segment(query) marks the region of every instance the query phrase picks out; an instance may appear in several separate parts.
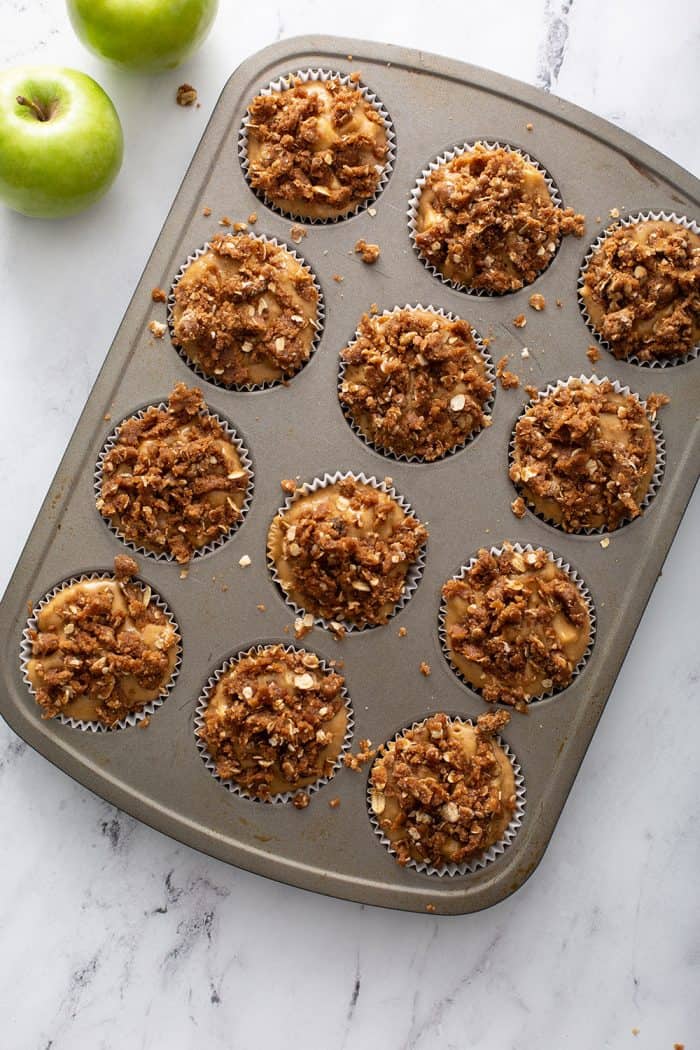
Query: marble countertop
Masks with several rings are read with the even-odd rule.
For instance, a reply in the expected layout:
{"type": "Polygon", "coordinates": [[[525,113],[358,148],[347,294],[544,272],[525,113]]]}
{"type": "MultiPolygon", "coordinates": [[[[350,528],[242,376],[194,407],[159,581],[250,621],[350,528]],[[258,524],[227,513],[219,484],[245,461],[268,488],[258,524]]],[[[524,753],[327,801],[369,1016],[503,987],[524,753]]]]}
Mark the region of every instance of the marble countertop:
{"type": "MultiPolygon", "coordinates": [[[[244,873],[183,847],[102,802],[33,752],[0,722],[0,1046],[5,1050],[188,1050],[236,1050],[281,1045],[318,1050],[426,1050],[671,1049],[678,1042],[693,1050],[700,1030],[697,900],[698,828],[696,770],[700,725],[696,554],[700,504],[695,493],[547,853],[531,879],[514,896],[484,913],[454,918],[393,913],[319,897],[244,873]]],[[[74,39],[61,0],[0,0],[0,59],[4,65],[51,62],[81,68],[102,82],[121,114],[126,134],[126,163],[116,186],[94,210],[67,222],[34,222],[0,209],[0,263],[4,410],[0,418],[0,591],[6,583],[221,87],[241,59],[276,39],[307,32],[362,36],[431,50],[499,70],[572,100],[638,135],[692,171],[700,170],[697,118],[699,10],[693,0],[530,0],[481,5],[445,0],[435,18],[416,0],[397,5],[356,0],[344,10],[313,0],[284,5],[258,0],[253,18],[238,4],[223,0],[215,33],[183,69],[155,80],[122,75],[101,65],[74,39]],[[184,111],[171,103],[175,87],[185,79],[197,85],[202,108],[184,111]]]]}

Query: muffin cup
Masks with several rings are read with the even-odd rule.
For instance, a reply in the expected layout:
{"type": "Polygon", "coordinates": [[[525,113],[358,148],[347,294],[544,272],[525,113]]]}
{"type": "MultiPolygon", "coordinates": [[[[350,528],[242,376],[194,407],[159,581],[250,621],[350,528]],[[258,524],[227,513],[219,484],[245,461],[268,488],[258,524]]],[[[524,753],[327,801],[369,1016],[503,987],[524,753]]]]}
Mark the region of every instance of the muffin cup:
{"type": "MultiPolygon", "coordinates": [[[[175,685],[182,664],[182,644],[179,626],[169,606],[160,595],[152,590],[151,600],[164,614],[177,635],[176,658],[170,678],[157,697],[150,701],[137,711],[132,712],[112,725],[108,725],[96,720],[77,719],[61,713],[51,719],[69,727],[86,731],[99,732],[108,732],[133,727],[152,715],[165,701],[175,685]]],[[[46,594],[34,608],[23,631],[20,646],[20,666],[23,680],[26,684],[32,696],[36,699],[36,695],[28,674],[28,665],[32,655],[32,644],[29,633],[33,629],[38,630],[38,615],[44,607],[64,589],[75,584],[97,580],[115,581],[114,572],[89,572],[63,580],[46,594]]],[[[138,577],[138,583],[145,587],[145,583],[138,577]]]]}
{"type": "Polygon", "coordinates": [[[648,368],[665,368],[688,363],[697,358],[700,351],[700,344],[696,344],[689,352],[662,359],[641,360],[635,355],[616,357],[612,345],[602,337],[591,320],[582,293],[587,271],[593,256],[611,234],[621,227],[630,227],[640,222],[653,221],[671,221],[700,236],[700,225],[693,220],[678,215],[674,212],[657,212],[650,211],[637,213],[619,219],[603,230],[591,244],[584,258],[577,281],[577,294],[579,307],[586,325],[599,344],[617,360],[648,368]]]}
{"type": "MultiPolygon", "coordinates": [[[[506,742],[499,736],[494,736],[494,740],[502,747],[512,765],[515,781],[516,801],[515,808],[510,821],[501,839],[477,855],[459,864],[451,863],[437,868],[426,861],[420,862],[411,859],[404,867],[419,873],[439,877],[463,876],[474,873],[486,867],[504,853],[511,844],[522,824],[526,803],[526,790],[524,776],[516,757],[506,742]]],[[[372,829],[388,852],[395,858],[396,853],[390,841],[381,828],[371,805],[372,786],[371,781],[372,764],[368,778],[366,797],[368,814],[372,829]]],[[[425,719],[400,729],[388,742],[396,741],[410,729],[417,729],[425,725],[425,719]]],[[[451,715],[451,722],[475,726],[475,720],[451,715]]]]}
{"type": "MultiPolygon", "coordinates": [[[[249,794],[234,779],[224,779],[219,776],[215,762],[202,739],[197,735],[197,731],[204,725],[204,713],[220,678],[240,659],[261,652],[270,645],[280,645],[279,642],[270,641],[258,643],[227,658],[210,676],[197,702],[194,720],[194,727],[196,746],[209,774],[235,796],[250,802],[269,804],[286,804],[293,800],[296,795],[302,792],[311,795],[331,781],[342,767],[344,755],[349,751],[352,743],[354,727],[354,718],[352,705],[346,685],[343,684],[341,691],[347,714],[347,723],[342,745],[330,776],[321,777],[310,785],[262,798],[249,794]]],[[[301,651],[312,652],[319,658],[319,666],[325,671],[332,671],[327,662],[312,650],[304,646],[298,648],[291,645],[281,645],[287,654],[301,651]]]]}
{"type": "Polygon", "coordinates": [[[598,384],[609,381],[616,393],[633,396],[644,408],[650,423],[656,447],[656,458],[654,470],[647,492],[640,505],[640,514],[635,517],[623,517],[615,529],[609,529],[605,526],[589,527],[572,531],[564,530],[560,524],[544,514],[536,510],[528,500],[526,494],[513,482],[516,491],[523,499],[529,511],[535,516],[549,525],[568,535],[602,535],[617,531],[643,514],[656,495],[663,479],[666,457],[665,441],[658,418],[650,419],[646,410],[646,402],[628,387],[606,377],[600,378],[596,375],[586,376],[582,374],[576,377],[570,376],[566,379],[551,383],[526,405],[518,418],[511,434],[509,444],[508,467],[513,465],[515,457],[515,431],[519,420],[525,413],[528,407],[536,401],[542,400],[557,390],[567,386],[574,379],[579,379],[584,382],[598,384]]]}
{"type": "MultiPolygon", "coordinates": [[[[536,696],[530,698],[527,702],[528,707],[533,703],[559,695],[568,689],[583,671],[592,652],[596,635],[596,610],[591,594],[583,580],[575,569],[561,557],[547,547],[538,546],[529,543],[524,545],[516,542],[509,545],[518,553],[523,554],[540,549],[544,549],[553,563],[566,574],[575,585],[588,610],[590,630],[588,645],[574,669],[569,684],[560,688],[552,688],[536,696]]],[[[441,595],[440,607],[438,617],[438,632],[441,649],[451,671],[467,688],[483,698],[482,690],[469,681],[453,663],[447,637],[446,619],[447,607],[447,600],[441,595]]],[[[477,561],[477,556],[473,555],[451,579],[463,580],[477,561]]],[[[489,552],[498,558],[503,552],[504,546],[492,546],[489,552]]],[[[513,705],[498,701],[484,701],[491,705],[512,709],[513,705]]]]}
{"type": "MultiPolygon", "coordinates": [[[[247,448],[232,425],[227,419],[212,411],[207,407],[207,414],[218,423],[238,453],[242,467],[248,472],[249,478],[239,518],[228,531],[209,543],[193,551],[191,560],[197,559],[218,549],[233,537],[245,520],[251,505],[254,491],[254,473],[252,460],[247,448]]],[[[94,491],[96,500],[101,497],[105,458],[117,443],[119,430],[129,418],[142,418],[151,406],[164,411],[168,408],[167,402],[161,402],[155,405],[148,405],[122,419],[114,428],[106,440],[98,457],[94,475],[94,491]]],[[[177,562],[172,554],[164,551],[158,552],[150,550],[127,539],[113,522],[99,513],[100,517],[112,534],[118,538],[121,543],[137,554],[157,561],[181,564],[190,564],[177,562]]]]}
{"type": "MultiPolygon", "coordinates": [[[[275,513],[274,517],[287,511],[299,498],[341,481],[349,479],[369,485],[387,494],[397,502],[406,515],[412,516],[419,520],[409,503],[393,487],[361,472],[336,472],[332,474],[327,473],[300,486],[275,513]]],[[[426,546],[424,543],[416,560],[407,571],[401,596],[388,618],[387,622],[395,617],[405,606],[415,592],[424,570],[426,546]]],[[[346,620],[330,621],[322,617],[314,617],[313,626],[321,627],[330,632],[336,633],[332,624],[339,623],[347,634],[383,627],[387,624],[365,624],[360,626],[346,620]]],[[[268,548],[266,552],[269,571],[286,604],[294,613],[296,618],[304,618],[306,611],[291,600],[283,589],[274,560],[268,548]]]]}
{"type": "MultiPolygon", "coordinates": [[[[477,428],[461,442],[448,450],[435,460],[426,460],[423,456],[398,454],[377,444],[367,437],[355,421],[349,411],[340,399],[341,386],[344,380],[347,364],[339,355],[339,369],[337,385],[339,403],[344,416],[353,432],[370,448],[384,458],[397,462],[414,463],[429,463],[440,462],[465,448],[486,428],[487,424],[477,428]]],[[[491,420],[496,394],[496,375],[493,361],[482,338],[474,328],[470,326],[472,335],[484,364],[487,378],[491,381],[493,387],[492,394],[484,405],[482,411],[487,418],[491,420]]],[[[411,309],[427,311],[450,321],[460,320],[454,313],[430,305],[426,307],[419,303],[385,309],[380,316],[388,316],[406,309],[411,309]]],[[[348,346],[352,346],[360,336],[357,329],[348,346]]]]}
{"type": "Polygon", "coordinates": [[[224,382],[217,377],[206,372],[201,367],[178,342],[175,336],[174,327],[175,290],[180,280],[191,263],[211,249],[211,243],[207,242],[188,256],[184,263],[179,268],[170,288],[166,305],[166,319],[171,343],[178,354],[191,370],[201,379],[224,390],[240,392],[262,391],[282,385],[286,385],[304,370],[310,363],[321,341],[325,323],[325,306],[323,294],[318,278],[308,262],[292,247],[279,239],[261,234],[242,231],[229,236],[246,236],[286,250],[304,269],[311,276],[317,295],[317,316],[315,324],[316,330],[309,351],[309,356],[299,369],[293,373],[259,383],[236,384],[224,382]]]}
{"type": "Polygon", "coordinates": [[[254,97],[281,93],[293,86],[292,81],[297,79],[303,82],[338,80],[344,85],[356,88],[381,117],[386,136],[387,155],[375,193],[370,197],[358,203],[355,208],[336,216],[322,217],[310,217],[282,208],[252,186],[250,181],[248,151],[248,115],[247,111],[239,131],[238,140],[238,155],[244,176],[251,190],[266,207],[277,214],[301,224],[316,225],[327,225],[346,220],[372,206],[378,199],[388,182],[393,169],[396,152],[396,137],[394,127],[388,112],[378,96],[365,85],[352,81],[349,74],[318,68],[308,68],[291,73],[276,79],[256,93],[254,97]]]}
{"type": "MultiPolygon", "coordinates": [[[[517,293],[535,283],[524,284],[521,288],[503,292],[498,292],[483,288],[474,288],[452,280],[447,277],[425,257],[416,243],[419,204],[424,186],[429,175],[443,165],[466,153],[470,153],[475,145],[480,144],[489,149],[502,149],[519,156],[543,175],[553,204],[559,208],[564,206],[560,192],[551,174],[543,165],[524,150],[506,143],[481,139],[474,139],[441,153],[420,174],[410,194],[408,212],[408,227],[410,240],[419,259],[430,273],[450,288],[470,295],[499,298],[517,293]]],[[[537,275],[536,280],[545,273],[556,257],[561,241],[559,236],[556,249],[546,265],[537,275]]]]}

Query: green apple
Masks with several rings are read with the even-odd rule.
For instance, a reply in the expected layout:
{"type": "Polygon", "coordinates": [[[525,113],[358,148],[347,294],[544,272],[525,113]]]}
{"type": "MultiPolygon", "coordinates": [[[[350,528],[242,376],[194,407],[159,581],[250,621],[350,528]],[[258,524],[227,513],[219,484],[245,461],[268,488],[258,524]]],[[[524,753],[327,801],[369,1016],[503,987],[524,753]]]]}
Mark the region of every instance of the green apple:
{"type": "Polygon", "coordinates": [[[26,215],[52,218],[76,213],[99,199],[111,185],[120,168],[123,154],[123,135],[118,115],[109,97],[92,78],[75,70],[51,66],[26,66],[0,72],[0,199],[11,208],[26,215]]]}
{"type": "Polygon", "coordinates": [[[218,8],[218,0],[67,0],[68,13],[76,33],[85,46],[100,56],[122,67],[147,72],[156,72],[174,68],[197,49],[209,32],[218,8]]]}

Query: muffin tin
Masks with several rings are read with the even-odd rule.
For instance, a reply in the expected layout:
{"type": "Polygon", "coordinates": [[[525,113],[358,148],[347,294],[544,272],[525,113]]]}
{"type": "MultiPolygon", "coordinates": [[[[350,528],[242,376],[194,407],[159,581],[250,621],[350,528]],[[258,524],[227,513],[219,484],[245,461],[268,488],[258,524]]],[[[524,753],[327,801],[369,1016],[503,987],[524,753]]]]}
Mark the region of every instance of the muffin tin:
{"type": "Polygon", "coordinates": [[[654,370],[617,360],[603,348],[595,370],[585,356],[592,339],[577,302],[577,278],[590,246],[617,208],[623,216],[649,210],[698,217],[698,182],[642,143],[578,108],[496,74],[420,52],[351,40],[315,37],[280,42],[250,58],[233,74],[221,95],[32,531],[2,604],[2,714],[17,733],[59,767],[109,801],[174,838],[251,871],[337,897],[408,910],[458,914],[488,907],[515,891],[538,866],[693,489],[700,461],[697,411],[700,377],[697,361],[654,370]],[[546,547],[575,566],[593,598],[597,637],[585,667],[566,691],[533,703],[527,715],[515,713],[502,735],[522,771],[526,796],[520,829],[504,852],[469,874],[443,877],[399,867],[376,838],[366,804],[368,765],[359,774],[343,767],[303,810],[235,797],[208,773],[195,742],[195,708],[210,677],[230,655],[267,640],[311,648],[326,660],[341,659],[355,721],[352,751],[366,737],[376,746],[438,709],[468,720],[491,708],[457,678],[442,655],[438,627],[441,585],[480,548],[507,540],[546,547]],[[139,554],[140,576],[169,604],[182,633],[182,666],[172,690],[147,727],[95,733],[44,720],[21,677],[19,653],[28,605],[71,576],[110,569],[115,555],[129,551],[102,520],[94,504],[94,465],[116,421],[165,398],[179,379],[201,387],[210,410],[229,420],[253,459],[255,490],[246,518],[225,544],[193,560],[185,577],[175,563],[139,554]],[[268,208],[248,187],[237,151],[247,103],[259,90],[286,73],[318,67],[349,73],[357,70],[388,111],[397,139],[391,175],[372,207],[336,223],[302,224],[309,234],[294,248],[316,273],[324,293],[325,319],[318,350],[288,385],[253,391],[229,391],[195,374],[166,338],[154,342],[147,324],[165,320],[165,307],[150,300],[153,286],[169,290],[185,260],[215,233],[224,214],[239,222],[258,212],[252,231],[289,243],[292,220],[268,208]],[[284,500],[280,479],[298,476],[303,483],[338,471],[390,479],[430,530],[423,576],[411,597],[385,627],[351,632],[340,642],[320,626],[295,644],[291,612],[269,573],[265,550],[268,524],[284,500]],[[628,386],[643,398],[659,390],[672,399],[659,416],[667,455],[660,491],[639,518],[615,532],[605,548],[599,535],[568,535],[528,513],[521,521],[510,513],[515,491],[508,477],[508,443],[525,399],[523,384],[538,387],[593,371],[628,386]],[[491,425],[455,453],[433,463],[402,462],[381,455],[353,432],[337,399],[338,356],[372,302],[382,311],[411,301],[464,316],[489,343],[494,361],[507,353],[522,389],[496,392],[491,425]],[[584,239],[564,238],[551,264],[532,285],[506,296],[473,296],[449,287],[430,273],[411,247],[408,205],[418,176],[436,156],[476,138],[507,143],[532,155],[551,172],[565,203],[588,217],[584,239]],[[382,247],[377,265],[367,267],[352,250],[360,237],[382,247]],[[545,295],[547,309],[537,314],[526,303],[533,290],[545,295]],[[524,330],[511,323],[520,312],[528,318],[524,330]],[[427,678],[418,669],[423,660],[432,666],[427,678]]]}

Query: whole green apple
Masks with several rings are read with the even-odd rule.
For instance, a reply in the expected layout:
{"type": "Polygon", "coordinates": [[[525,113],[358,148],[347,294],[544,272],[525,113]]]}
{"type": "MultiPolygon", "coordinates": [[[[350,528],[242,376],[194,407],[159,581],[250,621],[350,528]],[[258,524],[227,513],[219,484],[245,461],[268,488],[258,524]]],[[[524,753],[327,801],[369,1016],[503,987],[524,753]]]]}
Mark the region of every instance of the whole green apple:
{"type": "Polygon", "coordinates": [[[78,212],[99,199],[111,185],[120,168],[123,154],[123,135],[118,115],[109,97],[91,77],[74,70],[50,66],[26,66],[0,72],[0,199],[11,208],[29,216],[54,218],[78,212]]]}
{"type": "Polygon", "coordinates": [[[174,68],[198,48],[208,33],[217,12],[218,0],[67,0],[68,13],[76,33],[85,46],[100,56],[122,67],[149,72],[157,72],[174,68]]]}

